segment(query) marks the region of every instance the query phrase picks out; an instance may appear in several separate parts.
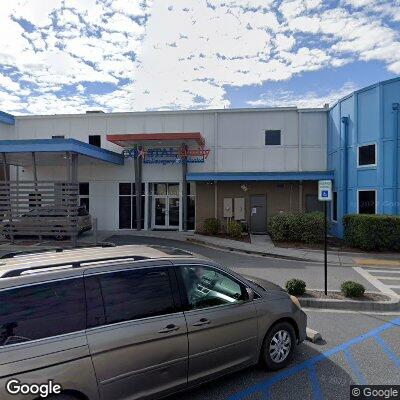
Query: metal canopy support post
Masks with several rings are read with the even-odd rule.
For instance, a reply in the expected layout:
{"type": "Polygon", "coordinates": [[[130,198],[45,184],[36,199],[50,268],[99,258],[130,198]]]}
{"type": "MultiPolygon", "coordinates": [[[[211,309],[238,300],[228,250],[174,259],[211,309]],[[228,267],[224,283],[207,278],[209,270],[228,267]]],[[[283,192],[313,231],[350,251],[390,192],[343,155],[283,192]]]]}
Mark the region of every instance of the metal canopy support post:
{"type": "Polygon", "coordinates": [[[4,178],[4,182],[7,183],[8,181],[8,186],[6,183],[5,188],[7,188],[9,192],[8,199],[8,204],[9,220],[10,232],[9,232],[11,240],[11,243],[14,243],[13,227],[12,214],[12,208],[10,190],[11,192],[11,186],[9,181],[9,177],[7,171],[7,166],[6,153],[3,153],[3,158],[4,178]]]}
{"type": "MultiPolygon", "coordinates": [[[[77,167],[78,159],[78,155],[74,153],[68,152],[66,154],[67,161],[68,183],[78,183],[77,167]]],[[[72,226],[73,228],[71,234],[71,243],[74,248],[77,244],[77,222],[72,226]]],[[[71,207],[74,212],[74,215],[77,211],[78,205],[77,203],[78,199],[74,196],[75,204],[71,207]]],[[[68,204],[68,209],[70,206],[68,204]]],[[[74,217],[77,218],[77,216],[74,217]]]]}
{"type": "MultiPolygon", "coordinates": [[[[34,206],[36,213],[36,217],[38,221],[38,227],[39,225],[39,212],[38,214],[39,202],[38,184],[37,171],[36,156],[35,152],[32,152],[32,161],[33,169],[34,187],[35,193],[34,202],[34,206]]],[[[41,244],[42,240],[42,236],[40,232],[39,237],[39,241],[41,244]]]]}
{"type": "Polygon", "coordinates": [[[299,211],[301,214],[304,210],[303,209],[303,182],[304,181],[300,180],[298,186],[298,194],[299,198],[298,199],[299,207],[299,211]]]}
{"type": "MultiPolygon", "coordinates": [[[[183,226],[183,231],[187,231],[187,156],[182,156],[182,209],[182,217],[183,221],[182,228],[183,226]]],[[[187,147],[185,143],[181,146],[187,151],[187,147]]]]}
{"type": "Polygon", "coordinates": [[[138,156],[134,158],[135,178],[135,194],[136,194],[135,198],[136,204],[136,228],[137,230],[141,230],[142,211],[142,206],[141,208],[142,202],[142,157],[138,156]]]}

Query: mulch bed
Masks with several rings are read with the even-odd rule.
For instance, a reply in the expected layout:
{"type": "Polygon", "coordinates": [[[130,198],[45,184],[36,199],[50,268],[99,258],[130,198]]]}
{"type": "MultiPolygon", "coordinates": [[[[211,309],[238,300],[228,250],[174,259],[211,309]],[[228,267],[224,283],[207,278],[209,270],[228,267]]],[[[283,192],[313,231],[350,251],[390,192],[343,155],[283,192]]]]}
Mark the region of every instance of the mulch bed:
{"type": "Polygon", "coordinates": [[[387,301],[391,299],[389,297],[382,294],[374,293],[370,293],[366,292],[363,296],[357,297],[345,297],[342,293],[338,292],[328,291],[328,295],[326,297],[323,291],[311,290],[307,290],[305,294],[297,297],[302,298],[328,299],[337,300],[344,300],[367,301],[387,301]]]}

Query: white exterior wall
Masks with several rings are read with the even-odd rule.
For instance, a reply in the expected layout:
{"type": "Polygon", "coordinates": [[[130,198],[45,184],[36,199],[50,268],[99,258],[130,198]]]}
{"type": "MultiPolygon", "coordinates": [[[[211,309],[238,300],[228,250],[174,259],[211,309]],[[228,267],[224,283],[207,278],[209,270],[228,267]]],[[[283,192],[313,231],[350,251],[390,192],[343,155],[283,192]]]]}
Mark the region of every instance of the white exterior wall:
{"type": "MultiPolygon", "coordinates": [[[[200,132],[205,139],[207,146],[212,152],[204,164],[188,164],[188,172],[255,172],[324,171],[327,167],[326,153],[327,137],[326,110],[298,110],[294,108],[276,109],[163,112],[96,114],[16,117],[15,132],[10,132],[9,139],[48,139],[55,135],[59,135],[87,142],[89,135],[102,135],[101,143],[103,148],[121,153],[122,148],[105,140],[108,134],[182,132],[200,132]],[[281,130],[281,146],[265,146],[265,130],[281,130]]],[[[95,162],[91,165],[78,165],[78,179],[82,182],[90,182],[90,212],[97,217],[99,229],[118,230],[118,182],[134,182],[133,159],[125,159],[125,166],[120,166],[95,162]]],[[[143,165],[143,182],[182,182],[182,171],[180,165],[143,165]]],[[[66,179],[66,167],[38,167],[38,176],[40,180],[66,179]]],[[[28,168],[19,168],[19,179],[32,179],[32,171],[28,168]]]]}

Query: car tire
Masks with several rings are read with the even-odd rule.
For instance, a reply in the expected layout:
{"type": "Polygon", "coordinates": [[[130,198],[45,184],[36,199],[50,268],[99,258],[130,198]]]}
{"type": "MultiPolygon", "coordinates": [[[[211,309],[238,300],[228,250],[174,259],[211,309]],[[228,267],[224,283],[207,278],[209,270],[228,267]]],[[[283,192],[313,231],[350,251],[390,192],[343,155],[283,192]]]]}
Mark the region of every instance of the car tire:
{"type": "Polygon", "coordinates": [[[260,360],[268,370],[275,371],[285,367],[289,364],[292,359],[296,345],[296,335],[293,326],[288,322],[280,322],[275,325],[267,332],[261,349],[260,360]]]}

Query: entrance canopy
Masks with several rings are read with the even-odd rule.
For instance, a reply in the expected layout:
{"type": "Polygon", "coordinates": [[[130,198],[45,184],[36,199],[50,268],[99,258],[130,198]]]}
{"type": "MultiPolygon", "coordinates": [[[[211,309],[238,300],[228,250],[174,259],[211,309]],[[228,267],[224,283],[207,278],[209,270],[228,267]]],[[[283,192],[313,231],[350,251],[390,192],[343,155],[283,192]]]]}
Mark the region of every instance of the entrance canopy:
{"type": "Polygon", "coordinates": [[[137,145],[156,145],[164,142],[175,143],[180,146],[184,141],[186,143],[193,142],[200,146],[204,146],[205,142],[203,137],[200,132],[180,132],[178,133],[145,133],[123,134],[115,134],[107,135],[107,140],[122,147],[127,147],[131,148],[137,145]]]}
{"type": "Polygon", "coordinates": [[[124,165],[124,157],[120,154],[74,139],[36,139],[32,140],[0,140],[0,153],[6,156],[6,163],[10,165],[23,166],[29,166],[33,164],[32,153],[35,153],[36,165],[61,165],[65,164],[66,154],[74,154],[78,156],[78,162],[81,164],[97,162],[104,162],[119,165],[124,165]]]}

